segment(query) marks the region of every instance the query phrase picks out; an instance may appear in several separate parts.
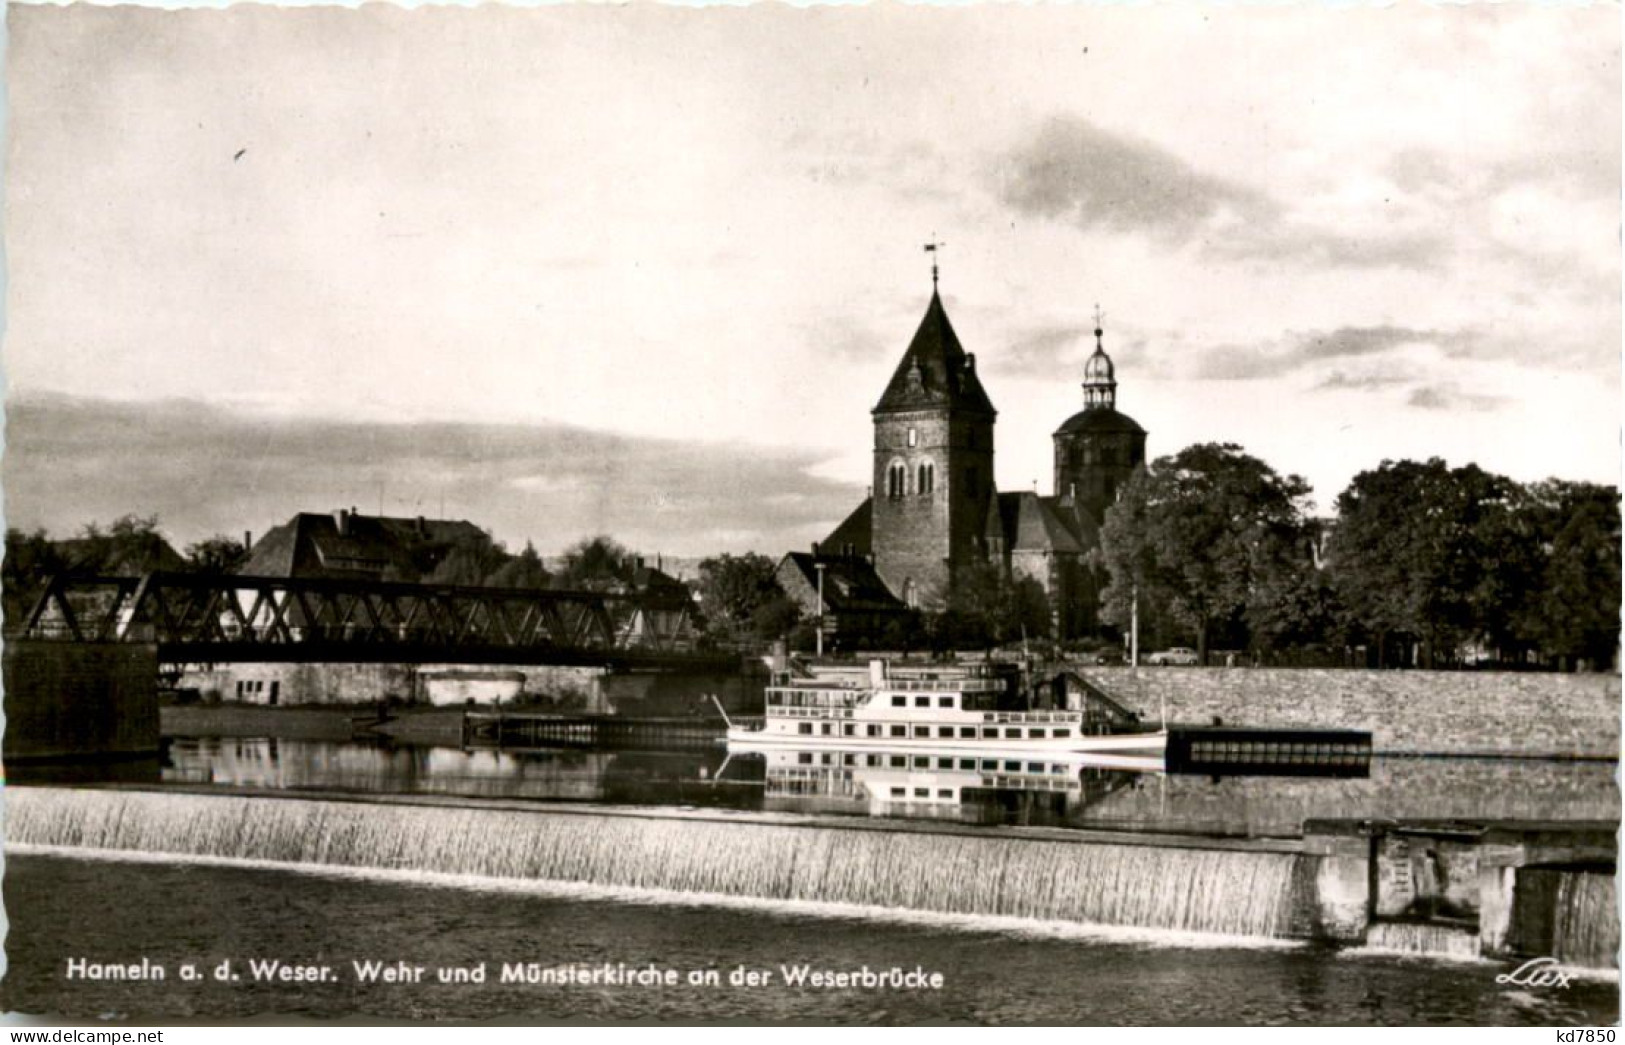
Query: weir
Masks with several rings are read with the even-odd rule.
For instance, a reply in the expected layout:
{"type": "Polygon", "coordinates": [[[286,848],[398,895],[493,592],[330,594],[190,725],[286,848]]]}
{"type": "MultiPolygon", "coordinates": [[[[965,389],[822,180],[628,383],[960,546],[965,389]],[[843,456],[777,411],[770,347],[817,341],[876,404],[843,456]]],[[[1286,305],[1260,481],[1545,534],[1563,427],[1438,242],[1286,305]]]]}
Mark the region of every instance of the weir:
{"type": "Polygon", "coordinates": [[[1311,936],[1316,917],[1306,902],[1316,860],[1286,849],[1122,844],[970,831],[870,829],[810,821],[778,823],[758,819],[564,812],[508,806],[344,801],[121,789],[11,788],[7,795],[7,838],[16,844],[425,872],[504,879],[583,883],[751,898],[803,901],[1263,937],[1311,936]]]}
{"type": "Polygon", "coordinates": [[[1611,828],[1601,825],[1442,825],[1314,821],[1299,840],[1036,828],[985,829],[960,825],[650,808],[595,809],[500,800],[478,802],[423,796],[282,795],[184,789],[11,787],[6,796],[7,839],[16,845],[249,861],[299,867],[357,868],[540,883],[573,883],[704,895],[1267,938],[1305,939],[1458,958],[1550,957],[1586,969],[1618,969],[1619,939],[1611,828]]]}

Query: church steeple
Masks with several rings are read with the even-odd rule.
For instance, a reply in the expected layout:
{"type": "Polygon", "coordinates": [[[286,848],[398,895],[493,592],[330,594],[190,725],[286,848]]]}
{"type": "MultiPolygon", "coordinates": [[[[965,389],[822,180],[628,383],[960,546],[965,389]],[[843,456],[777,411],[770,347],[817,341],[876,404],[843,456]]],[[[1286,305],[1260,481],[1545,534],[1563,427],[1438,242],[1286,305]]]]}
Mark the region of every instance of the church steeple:
{"type": "Polygon", "coordinates": [[[942,407],[956,408],[992,414],[996,413],[976,373],[974,356],[965,352],[947,316],[939,294],[935,287],[925,313],[905,353],[879,401],[873,409],[875,413],[942,407]]]}
{"type": "Polygon", "coordinates": [[[924,315],[872,413],[874,426],[873,489],[870,524],[875,571],[894,595],[910,604],[934,609],[945,605],[956,575],[969,564],[983,560],[981,542],[995,490],[993,465],[995,410],[978,377],[973,356],[964,351],[935,285],[924,315]]]}
{"type": "Polygon", "coordinates": [[[1085,365],[1083,383],[1085,410],[1100,409],[1114,410],[1116,389],[1115,370],[1113,363],[1103,349],[1103,314],[1097,305],[1095,311],[1095,326],[1096,349],[1085,365]]]}

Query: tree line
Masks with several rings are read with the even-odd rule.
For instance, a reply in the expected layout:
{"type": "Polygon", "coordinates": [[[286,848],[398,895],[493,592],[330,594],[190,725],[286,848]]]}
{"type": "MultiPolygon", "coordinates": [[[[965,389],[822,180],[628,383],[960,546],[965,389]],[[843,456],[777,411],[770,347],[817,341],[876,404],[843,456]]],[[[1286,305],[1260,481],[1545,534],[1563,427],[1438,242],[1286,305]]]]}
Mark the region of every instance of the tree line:
{"type": "Polygon", "coordinates": [[[1212,649],[1240,650],[1258,660],[1363,649],[1371,665],[1444,666],[1469,656],[1511,664],[1607,666],[1613,662],[1619,639],[1621,521],[1617,488],[1555,479],[1523,484],[1470,464],[1452,469],[1441,459],[1388,461],[1358,474],[1336,499],[1333,518],[1315,517],[1303,478],[1278,473],[1234,444],[1200,444],[1159,459],[1134,475],[1106,516],[1096,566],[1103,582],[1102,618],[1123,628],[1137,607],[1142,633],[1166,641],[1188,639],[1205,659],[1212,649]]]}

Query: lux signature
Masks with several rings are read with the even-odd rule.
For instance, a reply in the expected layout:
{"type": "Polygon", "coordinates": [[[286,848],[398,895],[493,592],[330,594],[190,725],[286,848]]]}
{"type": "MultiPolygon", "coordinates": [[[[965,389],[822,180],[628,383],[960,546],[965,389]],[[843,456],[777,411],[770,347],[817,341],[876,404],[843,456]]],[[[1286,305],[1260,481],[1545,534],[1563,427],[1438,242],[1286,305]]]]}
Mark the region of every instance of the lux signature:
{"type": "Polygon", "coordinates": [[[1559,967],[1555,958],[1543,957],[1528,961],[1515,970],[1496,976],[1497,984],[1535,987],[1554,987],[1569,988],[1571,975],[1559,967]]]}

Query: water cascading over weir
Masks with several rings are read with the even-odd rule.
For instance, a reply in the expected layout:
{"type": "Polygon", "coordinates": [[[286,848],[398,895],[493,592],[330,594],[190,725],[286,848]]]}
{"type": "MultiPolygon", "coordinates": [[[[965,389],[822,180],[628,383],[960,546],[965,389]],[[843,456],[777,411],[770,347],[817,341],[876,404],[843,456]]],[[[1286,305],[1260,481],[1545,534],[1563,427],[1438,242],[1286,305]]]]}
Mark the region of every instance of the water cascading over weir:
{"type": "Polygon", "coordinates": [[[516,881],[576,883],[697,894],[1260,937],[1312,937],[1323,931],[1316,880],[1321,860],[1281,844],[1188,845],[1070,838],[1075,832],[990,832],[933,825],[919,828],[640,811],[572,811],[490,803],[479,806],[427,800],[350,801],[313,798],[123,789],[11,788],[7,795],[7,839],[12,846],[248,861],[300,868],[357,868],[516,881]]]}

